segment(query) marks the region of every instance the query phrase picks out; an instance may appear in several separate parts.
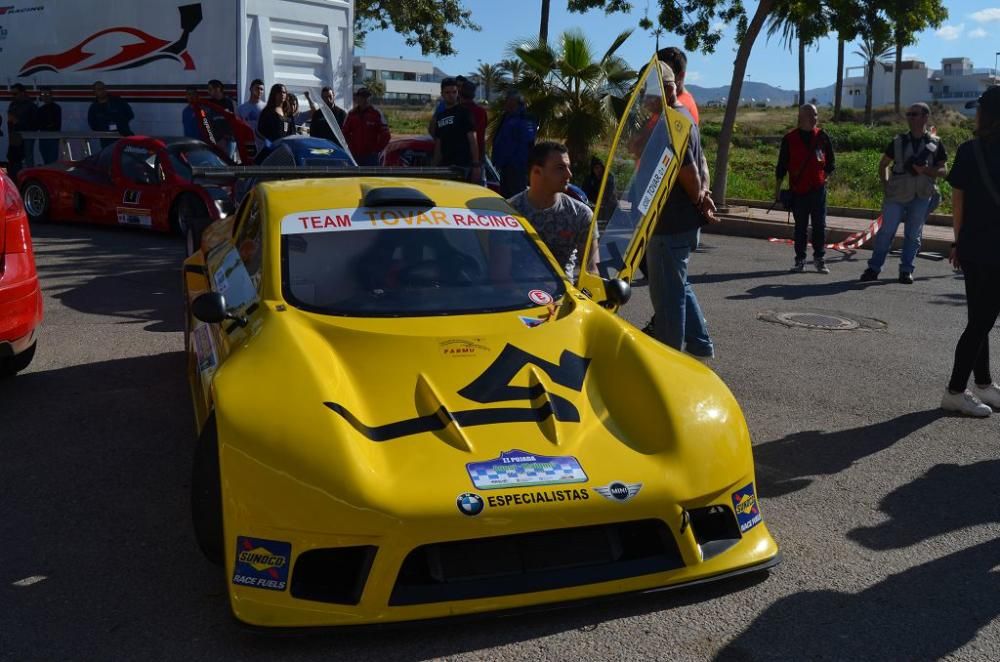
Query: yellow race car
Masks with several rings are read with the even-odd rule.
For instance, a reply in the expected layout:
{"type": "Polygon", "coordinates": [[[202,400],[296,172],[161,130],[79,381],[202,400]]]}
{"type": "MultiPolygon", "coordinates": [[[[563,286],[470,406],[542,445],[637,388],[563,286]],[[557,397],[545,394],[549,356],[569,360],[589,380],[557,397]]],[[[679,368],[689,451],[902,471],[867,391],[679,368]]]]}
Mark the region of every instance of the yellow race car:
{"type": "MultiPolygon", "coordinates": [[[[633,184],[607,223],[600,251],[614,271],[605,278],[585,272],[576,284],[561,270],[532,228],[499,197],[477,186],[439,179],[361,176],[264,182],[253,188],[234,217],[209,226],[184,268],[190,382],[199,431],[192,485],[196,540],[209,558],[225,565],[231,607],[238,620],[260,626],[331,626],[433,618],[682,585],[767,567],[777,561],[778,550],[763,521],[755,485],[750,436],[739,406],[720,378],[702,364],[660,344],[615,315],[658,206],[674,181],[689,126],[670,109],[647,121],[621,123],[662,134],[647,143],[656,159],[637,158],[633,184]]],[[[633,98],[627,119],[647,111],[633,98]]],[[[623,127],[615,144],[625,144],[630,136],[623,127]]]]}

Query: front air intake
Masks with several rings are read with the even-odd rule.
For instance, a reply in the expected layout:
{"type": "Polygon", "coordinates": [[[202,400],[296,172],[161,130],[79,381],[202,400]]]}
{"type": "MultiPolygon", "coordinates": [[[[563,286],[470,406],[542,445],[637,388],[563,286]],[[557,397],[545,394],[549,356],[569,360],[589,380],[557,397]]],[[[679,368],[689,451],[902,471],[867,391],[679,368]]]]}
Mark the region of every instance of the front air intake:
{"type": "Polygon", "coordinates": [[[359,546],[355,547],[316,549],[302,553],[295,562],[291,582],[291,595],[296,598],[336,604],[355,605],[359,603],[377,550],[376,546],[359,546]]]}
{"type": "Polygon", "coordinates": [[[407,557],[401,567],[389,604],[395,606],[509,595],[570,587],[628,578],[672,570],[684,565],[673,537],[665,523],[659,520],[636,521],[432,544],[416,548],[407,557]]]}
{"type": "Polygon", "coordinates": [[[723,505],[715,505],[710,507],[692,509],[688,511],[690,516],[690,524],[696,540],[701,548],[703,560],[707,560],[725,551],[737,543],[742,538],[737,520],[731,509],[723,505]]]}

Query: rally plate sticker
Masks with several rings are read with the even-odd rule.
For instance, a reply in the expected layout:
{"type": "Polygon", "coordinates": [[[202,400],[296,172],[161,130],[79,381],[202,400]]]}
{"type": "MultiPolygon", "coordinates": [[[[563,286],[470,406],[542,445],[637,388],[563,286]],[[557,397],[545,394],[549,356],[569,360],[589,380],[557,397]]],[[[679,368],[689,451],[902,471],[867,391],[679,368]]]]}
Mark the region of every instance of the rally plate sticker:
{"type": "Polygon", "coordinates": [[[502,452],[498,458],[479,462],[473,462],[466,465],[472,483],[477,489],[484,490],[514,487],[551,485],[586,482],[588,478],[577,458],[569,456],[546,456],[533,454],[514,449],[510,451],[502,452]]]}
{"type": "Polygon", "coordinates": [[[236,557],[233,579],[234,584],[271,590],[284,591],[287,585],[291,554],[291,543],[241,536],[237,536],[236,557]]]}

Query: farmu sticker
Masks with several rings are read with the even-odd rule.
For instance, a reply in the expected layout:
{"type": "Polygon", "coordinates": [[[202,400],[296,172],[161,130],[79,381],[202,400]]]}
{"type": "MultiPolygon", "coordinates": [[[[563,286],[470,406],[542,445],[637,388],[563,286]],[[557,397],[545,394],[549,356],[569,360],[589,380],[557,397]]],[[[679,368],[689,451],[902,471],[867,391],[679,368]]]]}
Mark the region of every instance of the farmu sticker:
{"type": "Polygon", "coordinates": [[[282,219],[281,228],[282,235],[324,232],[335,232],[380,229],[446,229],[463,230],[524,231],[520,221],[513,215],[493,210],[436,207],[432,208],[410,207],[393,208],[389,207],[368,208],[358,207],[307,211],[287,215],[282,219]]]}
{"type": "Polygon", "coordinates": [[[531,486],[553,485],[585,482],[589,479],[576,457],[537,455],[514,449],[503,453],[497,458],[485,461],[468,463],[466,467],[473,484],[477,489],[484,490],[531,486]]]}
{"type": "Polygon", "coordinates": [[[529,291],[528,296],[529,300],[537,305],[542,306],[553,303],[553,298],[551,294],[543,290],[534,289],[529,291]]]}
{"type": "Polygon", "coordinates": [[[233,578],[234,584],[271,590],[284,591],[287,585],[291,555],[291,543],[241,536],[237,536],[236,559],[233,578]]]}
{"type": "Polygon", "coordinates": [[[732,494],[733,503],[741,533],[744,533],[758,524],[762,521],[762,517],[760,513],[759,506],[752,483],[747,485],[743,488],[732,494]]]}

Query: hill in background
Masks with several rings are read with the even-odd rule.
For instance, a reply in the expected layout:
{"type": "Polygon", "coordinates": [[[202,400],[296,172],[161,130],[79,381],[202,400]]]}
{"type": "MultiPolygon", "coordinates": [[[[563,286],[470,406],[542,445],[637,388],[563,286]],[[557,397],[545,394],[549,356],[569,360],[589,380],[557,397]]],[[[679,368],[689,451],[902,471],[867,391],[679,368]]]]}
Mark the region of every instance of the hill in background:
{"type": "MultiPolygon", "coordinates": [[[[797,95],[796,90],[784,90],[765,83],[748,81],[742,85],[741,97],[749,102],[752,98],[758,103],[765,102],[771,106],[789,106],[793,104],[797,95]]],[[[728,98],[730,86],[710,87],[704,87],[693,84],[689,84],[685,87],[692,93],[700,105],[716,100],[720,100],[728,98]]],[[[806,89],[806,102],[815,98],[818,106],[832,105],[834,99],[835,85],[831,85],[820,88],[806,89]]]]}

